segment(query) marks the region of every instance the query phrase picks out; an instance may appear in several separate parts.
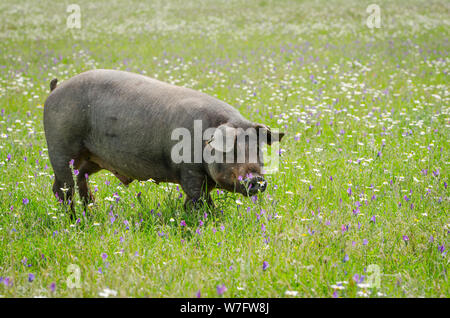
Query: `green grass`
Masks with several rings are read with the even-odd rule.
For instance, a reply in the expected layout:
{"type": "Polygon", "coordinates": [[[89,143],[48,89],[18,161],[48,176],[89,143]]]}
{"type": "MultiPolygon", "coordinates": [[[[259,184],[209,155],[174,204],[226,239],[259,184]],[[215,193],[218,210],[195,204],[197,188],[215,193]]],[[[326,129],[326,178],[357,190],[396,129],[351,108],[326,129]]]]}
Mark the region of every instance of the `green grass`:
{"type": "Polygon", "coordinates": [[[194,297],[199,290],[203,297],[218,297],[216,286],[226,284],[225,297],[349,297],[450,297],[448,241],[450,228],[448,188],[449,141],[448,44],[449,4],[445,1],[376,1],[381,9],[381,29],[369,29],[366,25],[366,1],[206,1],[187,3],[183,1],[140,3],[77,1],[81,9],[81,30],[66,30],[66,3],[6,0],[0,6],[0,162],[0,295],[7,297],[97,297],[106,288],[117,291],[117,297],[194,297]],[[110,173],[104,171],[89,178],[92,190],[97,185],[96,204],[83,216],[81,204],[77,204],[78,224],[71,221],[64,206],[58,205],[51,191],[53,173],[47,154],[42,122],[43,106],[52,77],[62,81],[91,68],[115,68],[139,73],[206,92],[235,106],[247,118],[287,132],[283,140],[280,171],[268,177],[269,188],[256,202],[233,193],[215,193],[216,210],[186,212],[176,185],[133,182],[127,189],[110,173]],[[380,269],[379,287],[357,286],[355,275],[365,276],[363,284],[368,283],[370,264],[380,269]],[[66,281],[74,276],[67,268],[74,263],[80,270],[80,288],[69,288],[66,281]],[[116,203],[114,192],[121,198],[116,203]],[[264,271],[263,262],[270,264],[264,271]],[[36,276],[29,282],[29,274],[36,276]]]}

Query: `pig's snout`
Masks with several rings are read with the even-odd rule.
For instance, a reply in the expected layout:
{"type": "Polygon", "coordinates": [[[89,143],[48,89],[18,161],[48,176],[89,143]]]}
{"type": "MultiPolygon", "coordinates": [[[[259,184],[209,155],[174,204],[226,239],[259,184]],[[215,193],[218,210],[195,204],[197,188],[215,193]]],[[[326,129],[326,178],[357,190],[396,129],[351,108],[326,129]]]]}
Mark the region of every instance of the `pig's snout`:
{"type": "Polygon", "coordinates": [[[258,191],[263,192],[264,192],[267,186],[267,181],[261,176],[257,176],[249,178],[243,180],[246,188],[246,191],[249,196],[255,195],[258,191]]]}

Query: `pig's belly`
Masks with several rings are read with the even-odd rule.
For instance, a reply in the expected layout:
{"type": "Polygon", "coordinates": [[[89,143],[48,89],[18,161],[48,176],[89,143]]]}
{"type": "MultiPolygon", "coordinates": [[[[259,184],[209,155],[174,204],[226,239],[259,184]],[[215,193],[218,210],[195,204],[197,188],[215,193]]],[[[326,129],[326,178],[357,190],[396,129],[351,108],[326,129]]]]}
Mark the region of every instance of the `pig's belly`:
{"type": "Polygon", "coordinates": [[[103,169],[105,169],[111,172],[121,179],[120,177],[125,177],[129,179],[142,181],[152,179],[157,182],[178,182],[175,172],[170,169],[170,165],[160,160],[157,155],[151,156],[152,155],[137,154],[126,149],[115,148],[108,148],[108,152],[101,147],[88,147],[87,157],[86,159],[95,163],[103,169]]]}

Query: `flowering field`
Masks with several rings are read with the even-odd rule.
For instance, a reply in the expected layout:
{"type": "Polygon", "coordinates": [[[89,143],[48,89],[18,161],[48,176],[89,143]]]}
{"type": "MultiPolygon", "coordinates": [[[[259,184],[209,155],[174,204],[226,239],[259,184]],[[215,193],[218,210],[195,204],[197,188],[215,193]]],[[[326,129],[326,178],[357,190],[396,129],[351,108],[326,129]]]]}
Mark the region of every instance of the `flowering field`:
{"type": "Polygon", "coordinates": [[[154,1],[149,4],[138,1],[76,1],[80,8],[81,28],[68,28],[67,4],[50,1],[1,1],[0,5],[0,295],[4,297],[450,297],[449,266],[450,225],[448,187],[449,143],[449,1],[379,1],[381,27],[368,27],[367,1],[190,1],[154,1]],[[134,181],[127,189],[110,173],[104,170],[88,179],[97,201],[86,211],[77,203],[77,220],[71,220],[64,205],[59,204],[52,193],[53,174],[43,131],[43,104],[49,93],[50,79],[57,77],[60,82],[92,68],[111,68],[136,72],[208,93],[236,107],[247,118],[287,132],[281,144],[279,172],[267,176],[268,190],[255,198],[219,191],[213,193],[217,209],[188,212],[183,209],[184,194],[177,185],[134,181]]]}

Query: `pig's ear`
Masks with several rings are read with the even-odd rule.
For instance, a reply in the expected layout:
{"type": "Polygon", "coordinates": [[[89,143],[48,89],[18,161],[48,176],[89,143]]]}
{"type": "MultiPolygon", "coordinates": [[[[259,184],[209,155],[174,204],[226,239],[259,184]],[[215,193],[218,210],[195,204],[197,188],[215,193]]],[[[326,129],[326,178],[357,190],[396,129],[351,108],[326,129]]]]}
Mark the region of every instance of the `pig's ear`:
{"type": "Polygon", "coordinates": [[[237,129],[233,127],[223,124],[216,128],[211,138],[207,142],[212,148],[218,151],[225,153],[231,151],[234,147],[235,142],[237,133],[237,129]]]}
{"type": "Polygon", "coordinates": [[[261,124],[255,124],[255,128],[257,129],[258,139],[260,143],[267,143],[268,145],[272,145],[272,143],[281,141],[285,134],[286,133],[280,132],[279,133],[277,129],[271,130],[268,126],[261,124]]]}

